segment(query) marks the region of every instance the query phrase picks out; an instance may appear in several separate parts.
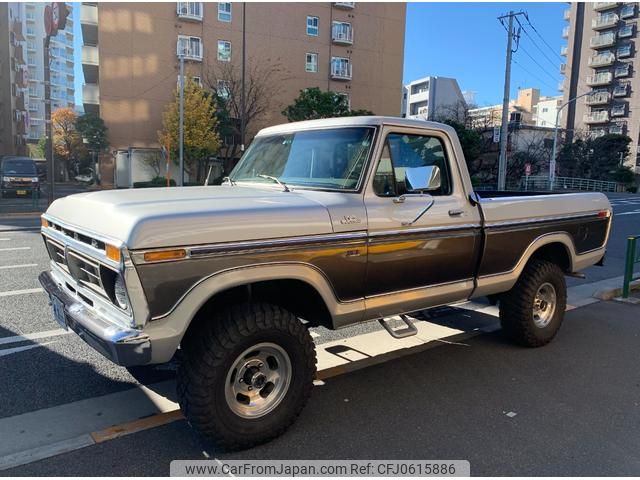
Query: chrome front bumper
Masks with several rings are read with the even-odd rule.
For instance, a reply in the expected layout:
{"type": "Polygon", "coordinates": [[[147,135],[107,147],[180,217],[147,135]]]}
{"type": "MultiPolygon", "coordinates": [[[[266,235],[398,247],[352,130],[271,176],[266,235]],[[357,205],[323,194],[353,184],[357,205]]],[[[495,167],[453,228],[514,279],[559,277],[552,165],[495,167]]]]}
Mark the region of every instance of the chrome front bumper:
{"type": "Polygon", "coordinates": [[[76,333],[89,345],[116,364],[124,366],[131,366],[148,364],[151,360],[151,343],[148,335],[138,330],[124,327],[111,323],[92,312],[89,308],[72,297],[62,288],[57,283],[50,272],[42,272],[39,276],[39,280],[46,292],[60,300],[64,305],[64,311],[67,326],[76,333]]]}

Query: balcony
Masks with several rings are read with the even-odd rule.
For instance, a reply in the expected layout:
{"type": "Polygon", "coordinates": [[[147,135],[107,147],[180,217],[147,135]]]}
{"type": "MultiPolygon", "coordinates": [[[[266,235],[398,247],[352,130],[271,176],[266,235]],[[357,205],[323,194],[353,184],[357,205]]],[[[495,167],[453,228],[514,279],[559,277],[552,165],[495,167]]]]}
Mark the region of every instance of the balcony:
{"type": "Polygon", "coordinates": [[[603,128],[597,128],[589,131],[589,137],[592,139],[596,139],[602,137],[607,134],[607,130],[603,128]]]}
{"type": "Polygon", "coordinates": [[[622,135],[626,134],[627,124],[626,122],[616,122],[616,123],[610,126],[609,131],[610,134],[615,134],[622,135]]]}
{"type": "Polygon", "coordinates": [[[595,49],[609,47],[615,44],[616,40],[616,36],[615,33],[606,33],[604,34],[600,34],[595,36],[590,39],[590,47],[595,49]]]}
{"type": "Polygon", "coordinates": [[[617,78],[622,78],[627,77],[630,75],[631,71],[631,64],[629,63],[625,63],[627,64],[620,65],[615,68],[614,72],[614,76],[617,78]]]}
{"type": "Polygon", "coordinates": [[[28,23],[33,23],[37,20],[36,19],[35,13],[30,12],[26,12],[25,17],[28,23]]]}
{"type": "Polygon", "coordinates": [[[601,11],[606,10],[617,7],[618,6],[618,2],[594,2],[593,7],[594,11],[601,11]]]}
{"type": "Polygon", "coordinates": [[[563,47],[562,45],[560,52],[561,56],[567,56],[568,54],[568,46],[564,45],[563,47]]]}
{"type": "Polygon", "coordinates": [[[625,97],[628,95],[629,91],[629,85],[625,83],[623,83],[615,86],[613,90],[613,97],[625,97]]]}
{"type": "Polygon", "coordinates": [[[571,14],[571,9],[569,8],[564,10],[563,15],[564,20],[570,20],[571,14]]]}
{"type": "MultiPolygon", "coordinates": [[[[16,21],[14,21],[12,27],[12,31],[17,41],[24,41],[25,39],[24,35],[23,34],[23,26],[22,22],[16,21]]],[[[33,31],[33,27],[27,27],[27,31],[29,30],[33,31]]]]}
{"type": "Polygon", "coordinates": [[[629,38],[633,36],[634,32],[634,28],[633,24],[626,24],[621,27],[618,31],[618,38],[629,38]]]}
{"type": "Polygon", "coordinates": [[[355,2],[334,2],[334,7],[344,9],[350,10],[355,8],[355,2]]]}
{"type": "Polygon", "coordinates": [[[19,111],[26,111],[26,107],[25,96],[22,94],[20,94],[15,97],[15,109],[19,111]]]}
{"type": "Polygon", "coordinates": [[[562,63],[561,65],[560,63],[560,73],[564,76],[567,70],[567,65],[566,63],[562,63]]]}
{"type": "Polygon", "coordinates": [[[626,3],[622,8],[620,14],[621,18],[625,19],[628,18],[635,16],[635,4],[633,3],[626,3]]]}
{"type": "Polygon", "coordinates": [[[80,20],[84,45],[97,45],[98,41],[98,9],[97,5],[82,3],[80,10],[80,20]]]}
{"type": "Polygon", "coordinates": [[[604,72],[587,76],[586,80],[586,84],[590,86],[594,86],[607,85],[611,83],[613,79],[613,74],[610,72],[604,72]]]}
{"type": "Polygon", "coordinates": [[[607,123],[609,120],[609,112],[605,111],[596,111],[598,112],[593,112],[589,114],[584,115],[583,122],[587,124],[594,124],[607,123]]]}
{"type": "Polygon", "coordinates": [[[612,65],[615,61],[616,57],[612,52],[607,52],[590,57],[588,61],[589,66],[593,68],[608,66],[612,65]]]}
{"type": "Polygon", "coordinates": [[[627,112],[627,104],[625,103],[617,103],[612,106],[611,111],[611,116],[613,117],[617,117],[626,116],[627,112]]]}
{"type": "Polygon", "coordinates": [[[353,29],[351,24],[347,23],[335,22],[332,27],[332,39],[333,43],[341,45],[353,45],[353,29]]]}
{"type": "Polygon", "coordinates": [[[586,97],[586,104],[591,106],[594,105],[599,105],[608,104],[611,99],[611,93],[606,91],[601,92],[595,92],[591,94],[586,97]]]}
{"type": "Polygon", "coordinates": [[[98,105],[100,100],[99,93],[99,86],[95,84],[83,84],[83,104],[89,104],[98,105]]]}
{"type": "Polygon", "coordinates": [[[333,60],[331,64],[331,78],[335,80],[352,80],[352,64],[348,61],[337,61],[333,60]]]}
{"type": "Polygon", "coordinates": [[[558,91],[562,92],[563,90],[564,92],[564,84],[565,84],[564,80],[558,83],[558,91]]]}
{"type": "Polygon", "coordinates": [[[618,15],[614,13],[608,13],[606,14],[600,15],[592,20],[592,27],[594,30],[598,30],[610,28],[618,24],[619,19],[618,15]]]}
{"type": "Polygon", "coordinates": [[[562,33],[562,38],[566,39],[570,38],[569,37],[570,26],[567,26],[563,28],[562,33]]]}
{"type": "Polygon", "coordinates": [[[189,20],[193,21],[202,22],[203,18],[203,2],[196,2],[188,1],[186,2],[177,2],[177,14],[180,19],[185,20],[189,20]]]}
{"type": "Polygon", "coordinates": [[[99,52],[98,47],[92,46],[86,46],[86,45],[82,47],[81,60],[83,64],[92,65],[99,65],[99,52]]]}

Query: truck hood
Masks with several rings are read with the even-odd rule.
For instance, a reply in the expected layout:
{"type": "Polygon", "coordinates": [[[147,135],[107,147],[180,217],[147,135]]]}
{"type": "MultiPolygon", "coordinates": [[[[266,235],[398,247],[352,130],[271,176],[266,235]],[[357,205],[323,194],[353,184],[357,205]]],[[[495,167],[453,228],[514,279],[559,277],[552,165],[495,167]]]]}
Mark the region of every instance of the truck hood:
{"type": "Polygon", "coordinates": [[[332,225],[330,216],[325,206],[305,196],[303,191],[286,192],[268,187],[224,186],[115,190],[76,194],[59,199],[52,203],[45,214],[80,230],[121,241],[130,249],[140,249],[249,240],[332,233],[332,225]]]}

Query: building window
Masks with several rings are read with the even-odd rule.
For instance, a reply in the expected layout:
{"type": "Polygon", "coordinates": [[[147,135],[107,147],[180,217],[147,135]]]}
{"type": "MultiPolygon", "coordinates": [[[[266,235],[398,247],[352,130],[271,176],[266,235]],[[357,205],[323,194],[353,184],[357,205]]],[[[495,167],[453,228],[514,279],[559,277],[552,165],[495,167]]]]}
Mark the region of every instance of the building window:
{"type": "Polygon", "coordinates": [[[319,18],[314,16],[307,16],[306,33],[310,36],[318,36],[319,32],[319,18]]]}
{"type": "Polygon", "coordinates": [[[231,42],[224,40],[218,40],[217,57],[218,61],[229,62],[231,61],[231,42]]]}
{"type": "Polygon", "coordinates": [[[542,109],[542,113],[547,113],[549,111],[548,107],[543,107],[542,109]]]}
{"type": "Polygon", "coordinates": [[[177,13],[179,17],[197,20],[202,20],[203,16],[203,2],[192,2],[188,1],[186,2],[177,2],[177,13]]]}
{"type": "Polygon", "coordinates": [[[232,22],[232,6],[230,2],[218,2],[218,20],[224,22],[232,22]]]}
{"type": "Polygon", "coordinates": [[[230,97],[230,91],[229,82],[225,80],[217,80],[216,87],[216,91],[218,96],[226,100],[230,97]]]}
{"type": "Polygon", "coordinates": [[[617,78],[622,77],[626,77],[630,75],[630,63],[626,63],[621,65],[620,65],[615,68],[614,76],[617,78]]]}
{"type": "Polygon", "coordinates": [[[352,77],[352,72],[351,63],[348,58],[338,57],[332,57],[331,64],[331,74],[332,78],[339,79],[350,80],[352,77]]]}
{"type": "Polygon", "coordinates": [[[318,54],[316,53],[306,53],[306,58],[305,71],[307,72],[314,73],[318,71],[318,54]]]}
{"type": "Polygon", "coordinates": [[[195,37],[185,36],[179,35],[177,43],[177,56],[185,56],[185,59],[200,61],[202,60],[202,43],[200,37],[195,37]]]}
{"type": "MultiPolygon", "coordinates": [[[[201,77],[199,76],[194,76],[190,77],[185,76],[185,85],[189,78],[194,82],[201,88],[202,88],[202,84],[201,77]]],[[[179,90],[180,86],[180,77],[178,74],[177,81],[177,87],[179,90]]]]}

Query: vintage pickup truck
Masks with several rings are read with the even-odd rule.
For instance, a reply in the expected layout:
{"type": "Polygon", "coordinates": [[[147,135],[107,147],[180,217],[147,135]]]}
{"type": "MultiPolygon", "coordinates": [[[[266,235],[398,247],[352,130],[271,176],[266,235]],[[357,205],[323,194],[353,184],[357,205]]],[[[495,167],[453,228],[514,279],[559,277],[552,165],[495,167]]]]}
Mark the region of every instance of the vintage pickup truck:
{"type": "Polygon", "coordinates": [[[550,193],[474,192],[456,133],[443,124],[384,117],[355,117],[293,123],[262,129],[223,185],[83,193],[56,200],[42,217],[42,234],[51,259],[50,269],[39,277],[50,296],[55,319],[118,365],[133,366],[167,362],[180,350],[177,386],[180,405],[191,425],[222,449],[244,448],[280,435],[297,417],[311,392],[316,368],[315,348],[307,327],[317,325],[335,329],[370,320],[379,320],[396,338],[414,333],[416,329],[404,314],[485,295],[499,304],[501,325],[507,336],[523,346],[538,347],[552,340],[562,323],[566,301],[565,277],[603,261],[611,223],[611,207],[606,197],[598,193],[550,193]],[[408,326],[399,331],[389,327],[385,319],[400,314],[408,326]]]}

